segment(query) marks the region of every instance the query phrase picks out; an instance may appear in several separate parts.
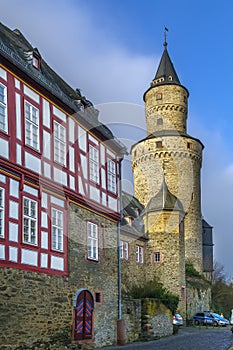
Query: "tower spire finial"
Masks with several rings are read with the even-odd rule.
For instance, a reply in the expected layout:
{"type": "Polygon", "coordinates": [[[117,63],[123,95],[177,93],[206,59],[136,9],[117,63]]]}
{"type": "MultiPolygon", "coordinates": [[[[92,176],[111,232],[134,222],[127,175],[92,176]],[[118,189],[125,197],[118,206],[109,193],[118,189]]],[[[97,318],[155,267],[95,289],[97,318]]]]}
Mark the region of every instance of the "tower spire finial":
{"type": "Polygon", "coordinates": [[[164,27],[164,45],[165,49],[167,45],[167,41],[166,38],[167,40],[167,35],[168,29],[165,25],[164,27]]]}

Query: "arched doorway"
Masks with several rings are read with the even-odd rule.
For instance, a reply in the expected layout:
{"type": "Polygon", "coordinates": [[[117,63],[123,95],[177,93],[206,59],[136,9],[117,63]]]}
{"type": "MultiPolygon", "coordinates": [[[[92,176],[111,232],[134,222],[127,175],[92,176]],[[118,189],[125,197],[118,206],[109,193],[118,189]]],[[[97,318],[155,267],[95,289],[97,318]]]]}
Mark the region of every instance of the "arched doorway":
{"type": "Polygon", "coordinates": [[[86,289],[82,289],[78,291],[77,291],[75,295],[74,302],[74,315],[73,336],[73,340],[75,341],[79,341],[91,339],[93,338],[93,318],[94,302],[92,294],[87,290],[86,289]]]}

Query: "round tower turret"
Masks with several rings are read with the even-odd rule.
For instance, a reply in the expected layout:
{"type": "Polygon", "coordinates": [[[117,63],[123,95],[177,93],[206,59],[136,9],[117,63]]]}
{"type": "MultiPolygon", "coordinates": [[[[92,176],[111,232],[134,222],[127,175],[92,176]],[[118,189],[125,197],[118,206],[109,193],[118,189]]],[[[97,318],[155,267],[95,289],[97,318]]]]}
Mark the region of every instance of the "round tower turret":
{"type": "Polygon", "coordinates": [[[147,129],[147,134],[148,136],[156,131],[165,130],[176,130],[180,132],[186,132],[186,124],[189,92],[185,87],[181,85],[167,50],[167,44],[165,41],[164,46],[164,50],[158,69],[149,89],[145,92],[143,97],[145,102],[146,119],[147,129]]]}
{"type": "Polygon", "coordinates": [[[165,41],[164,46],[164,51],[156,74],[149,88],[144,95],[146,113],[147,133],[147,137],[136,144],[132,146],[131,152],[132,156],[132,166],[134,174],[134,181],[135,195],[143,205],[147,205],[151,199],[159,191],[163,177],[165,178],[168,188],[181,202],[183,206],[185,214],[184,224],[185,230],[185,259],[192,263],[197,270],[202,272],[202,239],[200,177],[200,173],[202,162],[202,151],[204,147],[202,143],[197,139],[187,134],[186,128],[186,124],[188,108],[188,101],[189,92],[180,82],[168,53],[167,48],[167,44],[165,41]]]}

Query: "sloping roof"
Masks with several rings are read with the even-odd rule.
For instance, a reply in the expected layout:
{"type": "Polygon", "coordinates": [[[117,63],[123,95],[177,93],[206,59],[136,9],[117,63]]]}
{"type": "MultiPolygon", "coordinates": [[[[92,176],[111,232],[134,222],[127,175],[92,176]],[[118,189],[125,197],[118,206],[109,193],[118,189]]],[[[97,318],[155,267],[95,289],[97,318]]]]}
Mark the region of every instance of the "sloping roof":
{"type": "Polygon", "coordinates": [[[213,228],[213,226],[209,225],[205,219],[202,219],[202,228],[213,228]]]}
{"type": "Polygon", "coordinates": [[[144,225],[142,216],[140,215],[143,210],[144,210],[144,206],[138,201],[136,197],[135,197],[130,194],[123,191],[122,194],[122,204],[123,218],[121,224],[121,229],[122,233],[130,234],[138,239],[148,239],[147,235],[145,235],[144,230],[144,225]],[[133,220],[132,221],[131,226],[128,222],[125,218],[126,218],[129,217],[133,220]]]}
{"type": "Polygon", "coordinates": [[[150,199],[146,207],[146,212],[163,211],[161,210],[170,211],[174,211],[172,210],[179,211],[184,211],[183,208],[181,201],[174,195],[170,192],[164,179],[161,187],[158,193],[150,199]]]}
{"type": "Polygon", "coordinates": [[[164,49],[158,68],[154,78],[151,83],[150,87],[146,90],[143,96],[144,102],[146,93],[154,87],[156,86],[163,85],[167,85],[173,84],[182,86],[187,92],[188,96],[190,94],[189,93],[187,89],[182,85],[181,84],[171,59],[168,53],[167,46],[167,42],[165,41],[163,45],[164,45],[164,49]]]}
{"type": "Polygon", "coordinates": [[[147,136],[143,139],[139,141],[138,142],[131,146],[131,153],[133,148],[133,147],[141,142],[142,142],[146,140],[155,138],[160,137],[178,136],[183,136],[181,137],[189,138],[198,142],[199,142],[202,147],[202,149],[204,149],[204,145],[203,144],[199,139],[195,138],[188,134],[188,133],[176,130],[158,130],[147,136]]]}
{"type": "Polygon", "coordinates": [[[18,29],[12,30],[0,23],[0,54],[17,67],[36,82],[42,86],[70,108],[71,108],[74,113],[74,117],[82,123],[82,120],[88,124],[93,132],[97,132],[102,135],[103,138],[111,141],[111,145],[113,146],[122,153],[126,153],[126,149],[124,145],[122,145],[120,141],[116,139],[110,130],[98,120],[98,110],[96,109],[91,101],[87,100],[85,96],[82,96],[79,89],[75,90],[66,83],[43,59],[38,49],[33,47],[18,29]],[[32,64],[32,56],[34,53],[41,58],[40,69],[36,69],[32,64]],[[85,108],[85,113],[80,107],[80,102],[85,108]]]}
{"type": "Polygon", "coordinates": [[[144,208],[144,206],[139,202],[137,198],[132,195],[128,193],[123,191],[122,194],[122,202],[123,212],[124,216],[128,216],[134,218],[138,217],[138,215],[144,208]]]}
{"type": "Polygon", "coordinates": [[[164,46],[164,50],[154,79],[154,85],[157,85],[161,83],[155,81],[156,80],[160,78],[164,78],[163,84],[164,83],[173,83],[180,84],[180,81],[174,67],[167,50],[167,44],[165,41],[164,46]]]}

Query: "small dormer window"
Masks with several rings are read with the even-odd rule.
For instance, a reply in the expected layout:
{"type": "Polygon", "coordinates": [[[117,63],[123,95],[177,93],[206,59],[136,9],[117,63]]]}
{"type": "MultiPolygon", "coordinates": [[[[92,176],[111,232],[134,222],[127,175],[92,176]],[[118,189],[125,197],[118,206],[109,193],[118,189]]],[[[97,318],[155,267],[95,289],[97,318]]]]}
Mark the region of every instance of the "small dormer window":
{"type": "Polygon", "coordinates": [[[34,67],[39,70],[40,68],[40,59],[37,55],[33,54],[32,61],[32,63],[33,67],[34,67]]]}
{"type": "Polygon", "coordinates": [[[168,80],[171,81],[173,80],[172,76],[168,76],[168,80]]]}

